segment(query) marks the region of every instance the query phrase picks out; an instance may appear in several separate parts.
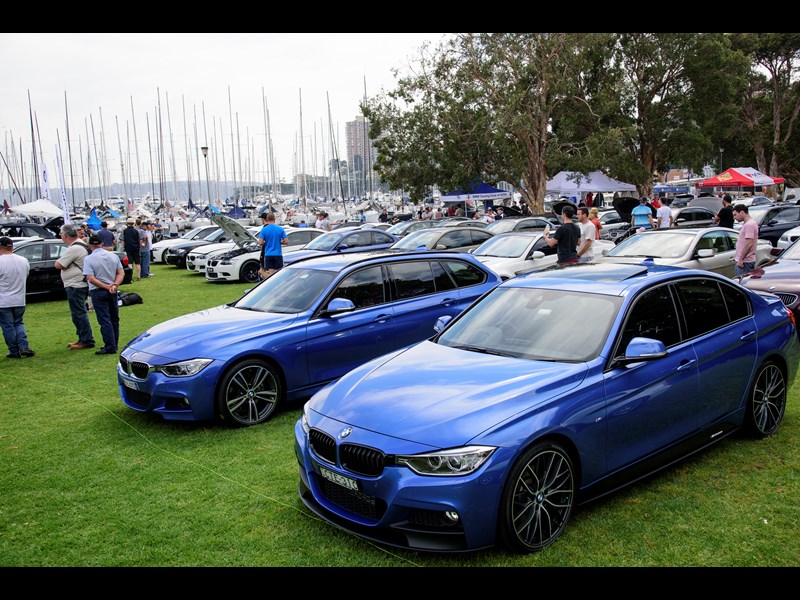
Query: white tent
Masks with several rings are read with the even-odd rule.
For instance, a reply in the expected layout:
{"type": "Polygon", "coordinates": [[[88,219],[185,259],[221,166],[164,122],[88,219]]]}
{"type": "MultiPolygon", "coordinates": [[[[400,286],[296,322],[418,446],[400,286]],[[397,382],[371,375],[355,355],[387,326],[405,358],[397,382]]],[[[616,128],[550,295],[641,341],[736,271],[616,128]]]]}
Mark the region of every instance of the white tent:
{"type": "Polygon", "coordinates": [[[35,201],[10,207],[11,212],[29,217],[55,217],[62,216],[62,210],[51,202],[43,199],[40,199],[35,201]]]}
{"type": "Polygon", "coordinates": [[[575,172],[562,171],[546,182],[546,193],[569,197],[590,192],[594,193],[599,192],[607,193],[622,192],[636,192],[636,186],[610,178],[599,171],[594,171],[587,174],[579,174],[575,172]]]}

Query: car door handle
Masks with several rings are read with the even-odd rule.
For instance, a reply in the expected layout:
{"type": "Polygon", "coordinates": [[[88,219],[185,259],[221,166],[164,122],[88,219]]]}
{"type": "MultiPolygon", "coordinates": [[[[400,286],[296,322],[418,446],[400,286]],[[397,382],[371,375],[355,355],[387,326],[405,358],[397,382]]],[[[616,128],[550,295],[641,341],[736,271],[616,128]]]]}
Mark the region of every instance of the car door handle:
{"type": "Polygon", "coordinates": [[[383,314],[379,315],[374,318],[374,322],[378,322],[383,323],[391,317],[391,314],[383,314]]]}
{"type": "Polygon", "coordinates": [[[748,331],[744,333],[743,333],[739,340],[743,341],[748,340],[755,336],[756,332],[754,331],[748,331]]]}
{"type": "Polygon", "coordinates": [[[691,366],[695,363],[696,363],[696,359],[690,359],[692,360],[684,359],[681,363],[677,369],[677,371],[681,371],[685,370],[691,366]]]}
{"type": "Polygon", "coordinates": [[[457,299],[453,298],[446,298],[441,301],[441,305],[448,305],[452,303],[457,301],[457,299]]]}

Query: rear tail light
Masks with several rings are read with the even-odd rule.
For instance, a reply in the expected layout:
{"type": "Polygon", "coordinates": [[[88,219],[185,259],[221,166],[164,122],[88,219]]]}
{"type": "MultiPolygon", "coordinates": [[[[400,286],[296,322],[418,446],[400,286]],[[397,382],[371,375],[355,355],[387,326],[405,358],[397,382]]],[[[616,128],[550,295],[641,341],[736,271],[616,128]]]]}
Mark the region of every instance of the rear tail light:
{"type": "Polygon", "coordinates": [[[795,315],[793,311],[787,307],[785,307],[788,314],[790,320],[797,330],[797,325],[795,315]]]}

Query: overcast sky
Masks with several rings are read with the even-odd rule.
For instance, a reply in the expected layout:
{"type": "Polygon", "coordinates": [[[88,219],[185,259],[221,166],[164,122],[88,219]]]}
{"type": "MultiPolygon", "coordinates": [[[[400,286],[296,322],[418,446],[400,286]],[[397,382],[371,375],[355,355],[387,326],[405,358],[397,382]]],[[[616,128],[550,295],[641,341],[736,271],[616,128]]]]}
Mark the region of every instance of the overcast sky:
{"type": "MultiPolygon", "coordinates": [[[[204,141],[202,108],[204,103],[208,144],[224,154],[230,172],[232,129],[242,145],[241,167],[244,171],[248,132],[255,167],[263,171],[266,162],[265,133],[262,92],[269,109],[270,130],[280,177],[289,182],[294,172],[293,158],[301,125],[300,113],[302,96],[302,130],[306,141],[304,155],[310,172],[316,133],[317,162],[321,165],[323,126],[327,138],[329,98],[332,121],[339,138],[338,156],[346,159],[345,123],[354,120],[365,91],[369,97],[395,85],[392,69],[408,70],[426,39],[436,45],[445,33],[307,33],[225,34],[153,33],[142,34],[0,33],[0,134],[0,150],[8,160],[12,136],[17,155],[22,138],[26,177],[30,177],[30,125],[28,92],[52,186],[56,188],[55,147],[60,138],[65,164],[67,135],[66,116],[68,109],[70,144],[75,157],[80,143],[85,156],[93,124],[98,146],[102,118],[106,156],[113,182],[121,182],[119,142],[124,158],[131,148],[131,167],[126,166],[126,179],[136,181],[136,140],[144,179],[148,172],[147,118],[150,125],[151,146],[155,148],[155,125],[159,96],[168,161],[170,156],[168,124],[171,124],[179,180],[186,178],[184,114],[190,143],[193,147],[195,122],[201,147],[204,141]],[[217,124],[217,145],[213,145],[213,124],[217,124]],[[220,127],[225,133],[225,147],[221,148],[220,127]]],[[[9,187],[5,166],[0,163],[2,186],[9,187]]],[[[201,162],[201,178],[206,176],[201,162]]],[[[192,178],[197,179],[195,163],[192,178]]]]}

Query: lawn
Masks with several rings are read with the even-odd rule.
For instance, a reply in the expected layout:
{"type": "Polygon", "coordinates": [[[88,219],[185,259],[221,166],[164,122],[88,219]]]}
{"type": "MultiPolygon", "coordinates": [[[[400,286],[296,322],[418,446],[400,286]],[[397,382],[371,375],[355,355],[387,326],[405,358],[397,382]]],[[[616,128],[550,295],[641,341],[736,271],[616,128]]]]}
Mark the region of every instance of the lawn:
{"type": "MultiPolygon", "coordinates": [[[[466,567],[472,566],[800,566],[800,467],[800,383],[791,389],[786,416],[778,434],[761,442],[735,435],[714,448],[605,499],[576,510],[563,537],[552,546],[535,555],[514,555],[495,548],[471,554],[434,555],[381,547],[334,528],[306,511],[297,494],[298,470],[293,448],[293,427],[302,410],[299,405],[284,407],[267,424],[238,430],[215,423],[171,423],[127,409],[119,398],[115,373],[116,357],[66,349],[76,339],[65,299],[31,302],[24,317],[35,357],[16,361],[0,358],[0,453],[0,566],[269,566],[273,567],[398,566],[466,567]]],[[[209,284],[201,276],[169,266],[153,265],[154,277],[122,288],[140,293],[144,304],[120,308],[122,344],[150,326],[174,316],[236,300],[247,284],[209,284]]],[[[92,313],[93,330],[99,343],[99,329],[92,313]]]]}

